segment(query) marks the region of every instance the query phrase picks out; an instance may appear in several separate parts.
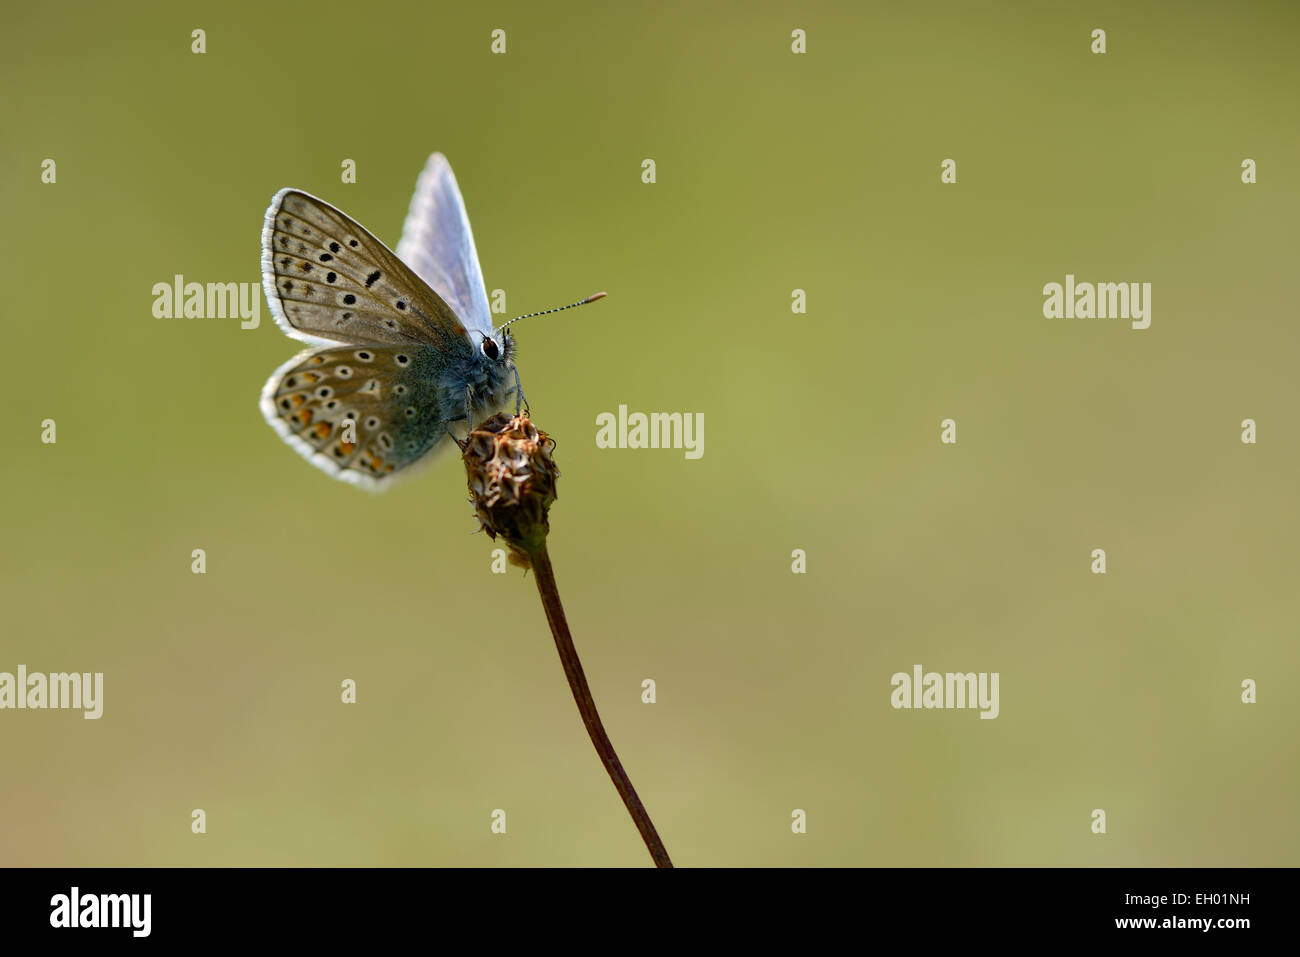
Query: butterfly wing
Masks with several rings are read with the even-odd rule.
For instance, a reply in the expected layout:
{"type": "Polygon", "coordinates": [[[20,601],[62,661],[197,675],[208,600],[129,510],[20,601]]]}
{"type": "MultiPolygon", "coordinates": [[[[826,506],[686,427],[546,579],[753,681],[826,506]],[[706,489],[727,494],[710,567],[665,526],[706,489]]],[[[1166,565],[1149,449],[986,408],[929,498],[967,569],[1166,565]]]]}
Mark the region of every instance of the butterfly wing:
{"type": "Polygon", "coordinates": [[[332,342],[409,344],[424,343],[467,355],[471,345],[465,327],[450,306],[379,240],[345,214],[316,197],[292,188],[276,193],[267,212],[262,237],[262,264],[265,293],[276,322],[286,334],[313,344],[327,344],[332,342]]]}
{"type": "Polygon", "coordinates": [[[267,421],[299,454],[334,477],[372,490],[385,487],[396,475],[428,455],[438,445],[450,446],[436,390],[431,385],[446,361],[435,347],[420,345],[346,345],[302,352],[276,370],[263,389],[260,406],[267,421]]]}
{"type": "Polygon", "coordinates": [[[441,153],[433,153],[419,177],[396,253],[403,260],[448,303],[469,329],[488,335],[494,331],[484,283],[465,206],[449,163],[441,153]]]}

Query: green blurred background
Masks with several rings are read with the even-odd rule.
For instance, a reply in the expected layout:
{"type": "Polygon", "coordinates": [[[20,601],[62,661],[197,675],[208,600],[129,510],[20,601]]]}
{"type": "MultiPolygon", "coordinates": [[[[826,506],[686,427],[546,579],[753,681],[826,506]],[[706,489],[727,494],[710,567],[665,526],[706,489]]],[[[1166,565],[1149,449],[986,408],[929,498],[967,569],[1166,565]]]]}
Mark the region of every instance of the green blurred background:
{"type": "Polygon", "coordinates": [[[678,865],[1297,865],[1297,391],[1298,13],[1295,4],[687,4],[298,4],[7,4],[0,16],[0,191],[8,447],[3,473],[0,671],[104,671],[105,713],[0,711],[0,864],[21,865],[648,865],[649,859],[581,727],[530,577],[494,574],[454,458],[379,497],[330,480],[291,452],[262,420],[256,401],[266,375],[298,349],[271,321],[243,332],[237,320],[153,318],[155,282],[259,282],[259,236],[267,201],[283,185],[319,194],[395,245],[418,172],[433,149],[448,154],[464,192],[489,289],[505,288],[511,316],[609,290],[601,304],[519,324],[520,368],[538,425],[556,435],[562,476],[550,547],[576,639],[610,734],[678,865]],[[920,663],[928,670],[1000,672],[1001,715],[891,709],[889,676],[920,663]],[[596,448],[595,415],[618,408],[705,413],[705,455],[596,448]],[[1042,318],[1043,284],[1078,279],[1153,283],[1153,325],[1042,318]],[[1089,574],[1094,547],[1108,550],[1108,575],[1089,574]],[[1259,681],[1259,704],[1240,703],[1242,679],[1259,681]],[[508,811],[508,835],[490,834],[492,809],[508,811]],[[958,161],[958,184],[940,185],[942,159],[958,161]],[[1259,444],[1240,443],[1244,417],[1258,420],[1259,444]],[[342,679],[358,681],[358,704],[339,703],[342,679]],[[1091,29],[1107,30],[1108,53],[1089,53],[1091,29]],[[207,549],[207,575],[190,573],[192,548],[207,549]],[[792,289],[807,290],[808,315],[791,315],[792,289]],[[791,809],[808,811],[808,834],[791,834],[791,809]],[[1091,809],[1107,810],[1108,834],[1090,833],[1091,809]],[[946,417],[958,420],[958,445],[938,441],[946,417]],[[1240,183],[1244,157],[1258,162],[1258,185],[1240,183]],[[57,420],[57,445],[38,441],[44,418],[57,420]],[[492,29],[507,31],[507,54],[489,53],[492,29]],[[207,834],[190,833],[191,809],[207,811],[207,834]],[[807,54],[791,54],[792,29],[807,30],[807,54]],[[794,548],[807,550],[807,575],[790,573],[794,548]],[[657,681],[658,703],[641,704],[642,679],[657,681]],[[57,160],[57,184],[40,183],[44,158],[57,160]],[[357,183],[340,183],[342,159],[357,161],[357,183]],[[641,183],[642,159],[657,161],[657,184],[641,183]],[[207,53],[190,53],[194,28],[206,30],[207,53]]]}

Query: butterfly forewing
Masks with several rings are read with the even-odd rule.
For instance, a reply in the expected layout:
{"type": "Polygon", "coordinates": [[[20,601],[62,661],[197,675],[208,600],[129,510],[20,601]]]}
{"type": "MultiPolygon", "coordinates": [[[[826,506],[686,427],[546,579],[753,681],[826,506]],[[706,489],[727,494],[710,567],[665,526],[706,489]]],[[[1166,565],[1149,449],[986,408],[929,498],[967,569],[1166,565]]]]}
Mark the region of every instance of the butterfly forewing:
{"type": "Polygon", "coordinates": [[[437,403],[430,400],[428,378],[430,370],[440,367],[442,361],[436,349],[425,345],[386,345],[335,346],[301,353],[279,368],[266,383],[260,404],[267,421],[304,457],[334,477],[374,488],[421,458],[448,436],[437,403]]]}
{"type": "Polygon", "coordinates": [[[286,333],[310,342],[385,343],[424,343],[462,354],[469,353],[470,343],[463,324],[445,301],[379,240],[345,214],[317,198],[292,188],[277,192],[267,213],[263,234],[263,270],[265,291],[276,319],[286,333]]]}
{"type": "Polygon", "coordinates": [[[450,165],[442,153],[433,153],[419,177],[396,253],[405,262],[448,303],[467,327],[490,336],[493,328],[485,287],[465,206],[450,165]]]}

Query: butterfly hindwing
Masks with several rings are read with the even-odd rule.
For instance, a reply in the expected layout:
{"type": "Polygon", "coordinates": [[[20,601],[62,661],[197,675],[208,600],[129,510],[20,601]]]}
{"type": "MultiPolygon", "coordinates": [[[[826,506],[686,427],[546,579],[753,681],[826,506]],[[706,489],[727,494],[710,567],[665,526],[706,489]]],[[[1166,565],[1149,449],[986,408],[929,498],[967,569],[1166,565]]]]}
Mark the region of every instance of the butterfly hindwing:
{"type": "Polygon", "coordinates": [[[450,306],[387,247],[347,215],[314,196],[293,188],[277,192],[266,215],[262,239],[262,263],[265,292],[276,321],[287,334],[311,343],[423,343],[467,355],[471,345],[464,326],[450,306]]]}
{"type": "Polygon", "coordinates": [[[441,153],[433,153],[419,177],[396,251],[398,256],[446,301],[469,329],[488,335],[494,330],[481,269],[464,203],[450,165],[441,153]]]}
{"type": "Polygon", "coordinates": [[[382,487],[391,477],[425,457],[440,443],[449,445],[443,411],[428,372],[441,368],[442,359],[431,346],[372,344],[329,347],[301,353],[275,371],[265,385],[260,403],[265,418],[287,442],[312,463],[337,478],[370,488],[382,487]]]}

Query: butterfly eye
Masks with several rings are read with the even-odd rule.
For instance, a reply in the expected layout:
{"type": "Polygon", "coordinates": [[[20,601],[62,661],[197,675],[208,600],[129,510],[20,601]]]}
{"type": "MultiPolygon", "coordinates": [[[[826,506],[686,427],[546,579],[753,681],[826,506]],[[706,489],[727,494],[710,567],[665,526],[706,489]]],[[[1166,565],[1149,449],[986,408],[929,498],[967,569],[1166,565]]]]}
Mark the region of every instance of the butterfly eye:
{"type": "Polygon", "coordinates": [[[491,338],[485,336],[481,346],[483,354],[490,359],[497,359],[499,355],[499,349],[495,341],[491,338]]]}

